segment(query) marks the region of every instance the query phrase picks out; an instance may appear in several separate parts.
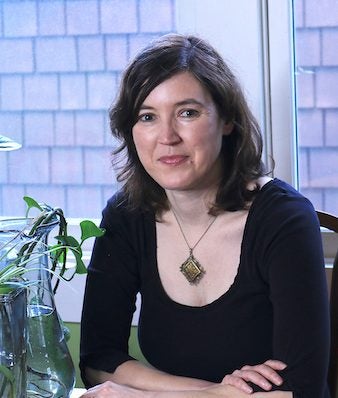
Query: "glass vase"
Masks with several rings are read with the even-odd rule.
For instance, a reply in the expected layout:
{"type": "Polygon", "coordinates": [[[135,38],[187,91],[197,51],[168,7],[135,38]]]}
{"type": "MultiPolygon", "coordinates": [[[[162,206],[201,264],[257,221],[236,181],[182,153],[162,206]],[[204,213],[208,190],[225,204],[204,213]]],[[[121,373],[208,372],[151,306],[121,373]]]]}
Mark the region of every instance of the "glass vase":
{"type": "Polygon", "coordinates": [[[16,288],[12,291],[5,294],[0,294],[0,397],[13,398],[26,398],[26,312],[26,292],[25,288],[16,288]]]}
{"type": "MultiPolygon", "coordinates": [[[[57,220],[37,227],[32,234],[30,219],[18,219],[16,220],[7,220],[8,227],[17,237],[12,241],[16,243],[10,253],[11,258],[19,255],[21,261],[20,265],[24,264],[30,271],[24,275],[30,280],[30,285],[27,291],[27,398],[68,398],[73,390],[75,382],[75,369],[68,348],[65,337],[63,325],[56,308],[51,280],[50,263],[50,254],[45,252],[48,248],[48,236],[51,230],[59,224],[57,220]]],[[[6,222],[2,221],[2,228],[6,222]]]]}
{"type": "MultiPolygon", "coordinates": [[[[0,387],[0,397],[13,398],[26,398],[26,347],[27,325],[27,303],[26,288],[15,285],[11,285],[7,282],[19,282],[16,278],[9,281],[5,280],[0,285],[0,387]]],[[[24,241],[19,235],[16,229],[16,221],[13,225],[10,220],[0,221],[0,272],[15,261],[19,249],[24,241]]]]}

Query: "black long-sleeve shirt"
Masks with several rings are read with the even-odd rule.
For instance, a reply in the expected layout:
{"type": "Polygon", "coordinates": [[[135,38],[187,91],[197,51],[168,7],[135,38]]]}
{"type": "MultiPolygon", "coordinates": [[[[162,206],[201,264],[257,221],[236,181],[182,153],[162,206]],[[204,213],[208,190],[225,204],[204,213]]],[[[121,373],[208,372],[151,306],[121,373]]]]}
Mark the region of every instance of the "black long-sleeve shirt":
{"type": "Polygon", "coordinates": [[[230,289],[212,303],[201,307],[183,305],[170,299],[162,286],[157,269],[155,218],[153,214],[128,211],[121,201],[119,195],[112,198],[103,212],[102,226],[106,229],[106,235],[96,241],[88,273],[82,321],[81,354],[81,368],[88,366],[112,373],[121,363],[133,358],[128,355],[128,341],[136,294],[141,293],[142,301],[138,331],[140,344],[143,354],[154,367],[172,374],[195,377],[220,383],[224,376],[245,365],[261,363],[269,359],[279,359],[288,365],[284,371],[280,372],[285,381],[279,389],[293,391],[295,398],[329,398],[326,383],[329,346],[329,326],[328,303],[320,231],[316,214],[310,202],[288,185],[276,179],[264,186],[256,196],[249,211],[243,238],[238,273],[230,289]]]}

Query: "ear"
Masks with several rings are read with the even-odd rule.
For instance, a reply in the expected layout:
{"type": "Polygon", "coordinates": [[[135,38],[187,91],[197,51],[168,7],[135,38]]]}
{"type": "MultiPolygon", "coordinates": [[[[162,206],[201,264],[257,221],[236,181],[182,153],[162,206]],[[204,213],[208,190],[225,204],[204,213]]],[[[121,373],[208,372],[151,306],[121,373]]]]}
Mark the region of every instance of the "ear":
{"type": "Polygon", "coordinates": [[[228,123],[224,123],[223,130],[223,135],[230,135],[233,129],[233,123],[231,122],[226,122],[228,123]]]}

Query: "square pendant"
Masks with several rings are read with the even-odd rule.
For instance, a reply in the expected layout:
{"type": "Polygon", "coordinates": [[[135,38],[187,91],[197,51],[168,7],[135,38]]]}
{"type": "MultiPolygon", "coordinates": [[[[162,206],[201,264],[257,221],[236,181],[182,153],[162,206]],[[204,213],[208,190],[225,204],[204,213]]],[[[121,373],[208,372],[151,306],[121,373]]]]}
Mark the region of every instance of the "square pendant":
{"type": "Polygon", "coordinates": [[[205,272],[203,268],[199,263],[194,257],[195,256],[191,256],[181,265],[180,269],[183,274],[189,282],[191,284],[197,284],[203,276],[205,272]]]}

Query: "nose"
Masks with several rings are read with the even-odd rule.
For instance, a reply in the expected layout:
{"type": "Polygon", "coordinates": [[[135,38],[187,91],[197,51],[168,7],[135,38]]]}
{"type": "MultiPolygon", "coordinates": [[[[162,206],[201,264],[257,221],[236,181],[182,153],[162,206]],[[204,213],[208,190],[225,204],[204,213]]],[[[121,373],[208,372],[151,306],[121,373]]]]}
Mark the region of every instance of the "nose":
{"type": "Polygon", "coordinates": [[[179,134],[178,129],[174,120],[170,119],[166,120],[163,120],[160,126],[159,127],[159,135],[158,139],[159,143],[163,144],[164,145],[174,145],[180,142],[181,142],[181,138],[179,134]]]}

